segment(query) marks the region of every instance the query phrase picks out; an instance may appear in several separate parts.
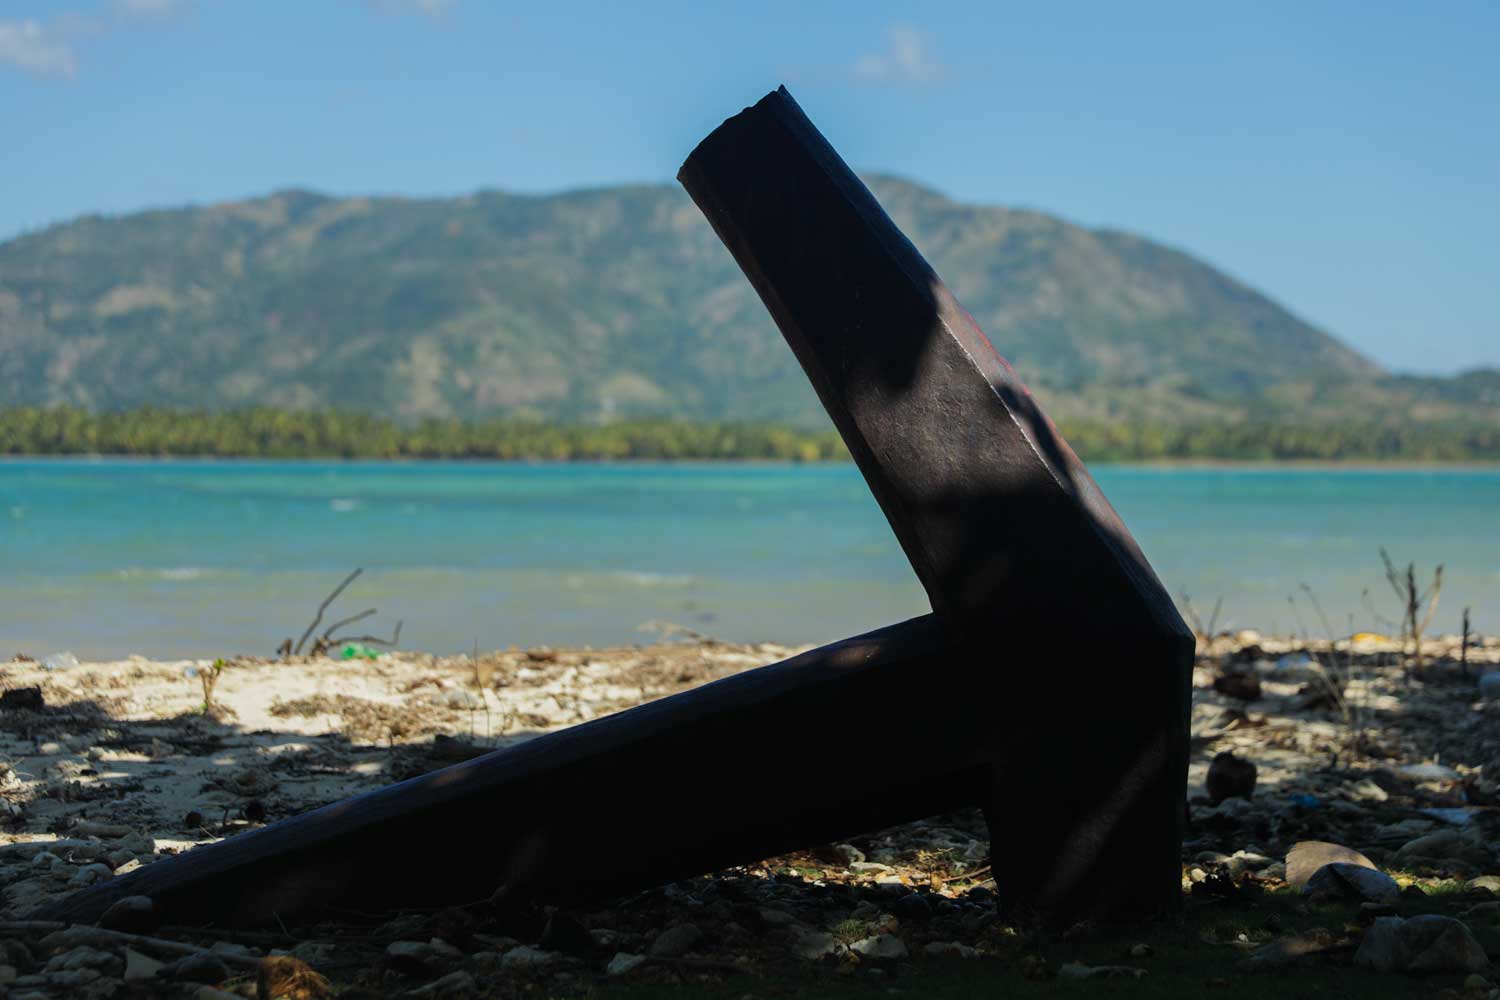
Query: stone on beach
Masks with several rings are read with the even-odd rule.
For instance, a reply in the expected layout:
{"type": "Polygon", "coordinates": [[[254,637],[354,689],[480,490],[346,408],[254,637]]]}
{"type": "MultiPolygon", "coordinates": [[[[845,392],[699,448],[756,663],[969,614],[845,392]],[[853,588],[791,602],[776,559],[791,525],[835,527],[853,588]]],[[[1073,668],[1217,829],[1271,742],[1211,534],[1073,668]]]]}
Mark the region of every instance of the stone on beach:
{"type": "Polygon", "coordinates": [[[1382,972],[1426,972],[1481,971],[1489,965],[1485,951],[1465,924],[1451,917],[1428,914],[1405,919],[1395,916],[1378,918],[1366,932],[1355,955],[1355,963],[1382,972]]]}
{"type": "Polygon", "coordinates": [[[1363,902],[1383,904],[1394,904],[1400,900],[1401,889],[1394,879],[1382,872],[1363,865],[1347,863],[1330,863],[1319,868],[1302,887],[1302,895],[1326,898],[1355,899],[1363,902]]]}
{"type": "Polygon", "coordinates": [[[1231,798],[1251,799],[1255,788],[1258,770],[1255,763],[1238,757],[1230,750],[1217,755],[1211,763],[1207,775],[1205,786],[1211,803],[1216,806],[1231,798]]]}
{"type": "Polygon", "coordinates": [[[1319,870],[1329,864],[1351,864],[1374,870],[1378,867],[1364,854],[1342,845],[1321,841],[1301,841],[1293,844],[1286,857],[1285,882],[1296,888],[1301,888],[1319,870]]]}

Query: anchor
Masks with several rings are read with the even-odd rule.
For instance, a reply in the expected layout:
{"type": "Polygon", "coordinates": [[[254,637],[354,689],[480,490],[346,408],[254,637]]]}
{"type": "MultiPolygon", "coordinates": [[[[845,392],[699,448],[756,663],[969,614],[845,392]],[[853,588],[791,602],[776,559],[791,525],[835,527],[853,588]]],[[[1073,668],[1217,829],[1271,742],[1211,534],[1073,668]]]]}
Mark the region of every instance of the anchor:
{"type": "Polygon", "coordinates": [[[1127,528],[1018,378],[904,235],[782,87],[714,130],[689,156],[678,177],[753,284],[810,379],[930,598],[932,613],[277,822],[152,864],[44,907],[36,917],[89,922],[122,896],[150,895],[167,923],[254,926],[339,908],[367,911],[466,904],[483,899],[574,906],[959,808],[982,807],[989,824],[993,872],[1000,902],[1052,922],[1145,917],[1179,902],[1193,639],[1127,528]],[[409,863],[410,845],[461,831],[474,841],[461,864],[409,863]]]}

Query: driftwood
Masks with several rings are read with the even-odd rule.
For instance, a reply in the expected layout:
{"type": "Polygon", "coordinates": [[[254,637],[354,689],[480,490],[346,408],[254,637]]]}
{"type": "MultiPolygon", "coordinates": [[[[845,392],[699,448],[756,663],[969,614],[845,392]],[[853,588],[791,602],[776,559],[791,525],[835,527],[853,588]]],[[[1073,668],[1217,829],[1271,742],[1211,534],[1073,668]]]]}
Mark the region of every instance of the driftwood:
{"type": "Polygon", "coordinates": [[[121,895],[148,894],[170,923],[263,924],[332,907],[373,910],[497,900],[565,905],[598,899],[963,806],[983,806],[990,822],[993,869],[1003,902],[1059,921],[1160,911],[1176,903],[1186,775],[1188,695],[1193,639],[1119,518],[1013,374],[913,248],[782,89],[720,127],[689,157],[680,177],[768,305],[840,430],[928,592],[936,612],[568,730],[564,730],[162,861],[43,909],[39,916],[88,921],[121,895]]]}

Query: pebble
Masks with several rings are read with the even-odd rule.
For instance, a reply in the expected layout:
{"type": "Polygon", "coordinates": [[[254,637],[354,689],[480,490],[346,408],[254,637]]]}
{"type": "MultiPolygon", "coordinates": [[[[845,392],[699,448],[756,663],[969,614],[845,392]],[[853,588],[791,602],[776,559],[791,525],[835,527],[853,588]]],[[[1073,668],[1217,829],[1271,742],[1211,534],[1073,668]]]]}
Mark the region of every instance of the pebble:
{"type": "Polygon", "coordinates": [[[693,949],[703,938],[703,932],[696,925],[689,923],[680,923],[661,932],[652,943],[649,953],[654,957],[681,957],[693,949]]]}
{"type": "Polygon", "coordinates": [[[194,1000],[245,1000],[239,994],[230,992],[208,985],[200,985],[192,995],[194,1000]]]}
{"type": "Polygon", "coordinates": [[[166,974],[178,980],[195,983],[215,985],[230,977],[230,971],[223,959],[207,951],[202,951],[176,961],[166,969],[166,974]]]}
{"type": "Polygon", "coordinates": [[[858,874],[887,873],[894,871],[892,867],[883,863],[864,861],[851,862],[848,866],[849,870],[858,874]]]}
{"type": "Polygon", "coordinates": [[[850,950],[868,959],[879,960],[898,960],[907,958],[909,954],[907,946],[899,937],[888,933],[862,939],[850,945],[850,950]]]}
{"type": "Polygon", "coordinates": [[[1080,963],[1067,963],[1060,966],[1057,971],[1058,979],[1104,979],[1131,978],[1138,979],[1147,975],[1147,970],[1128,966],[1090,966],[1080,963]]]}
{"type": "Polygon", "coordinates": [[[1480,677],[1478,687],[1481,698],[1491,701],[1500,700],[1500,671],[1490,671],[1480,677]]]}
{"type": "Polygon", "coordinates": [[[123,971],[124,962],[115,954],[88,946],[80,946],[54,956],[46,964],[43,971],[50,973],[90,969],[105,975],[118,975],[123,971]]]}
{"type": "Polygon", "coordinates": [[[134,982],[154,979],[159,971],[166,966],[163,963],[128,946],[125,950],[125,966],[123,976],[124,982],[134,982]]]}
{"type": "Polygon", "coordinates": [[[627,975],[646,963],[649,959],[645,955],[623,952],[615,953],[606,966],[605,971],[609,977],[621,977],[627,975]]]}
{"type": "Polygon", "coordinates": [[[1374,870],[1376,866],[1369,858],[1357,851],[1339,844],[1321,841],[1302,841],[1293,845],[1288,852],[1285,864],[1285,881],[1293,887],[1302,887],[1318,871],[1326,865],[1337,863],[1355,865],[1374,870]]]}
{"type": "Polygon", "coordinates": [[[521,969],[534,969],[544,967],[559,961],[561,957],[559,953],[522,945],[506,951],[501,961],[501,967],[508,970],[521,969]]]}
{"type": "Polygon", "coordinates": [[[890,905],[890,911],[901,920],[910,920],[921,921],[929,919],[933,912],[932,903],[920,893],[909,893],[893,901],[890,905]]]}
{"type": "Polygon", "coordinates": [[[1488,956],[1467,926],[1455,918],[1427,914],[1405,919],[1398,917],[1380,917],[1366,931],[1355,956],[1355,963],[1382,972],[1479,972],[1488,966],[1488,956]]]}
{"type": "Polygon", "coordinates": [[[1459,858],[1472,853],[1472,849],[1459,830],[1452,829],[1443,829],[1407,842],[1398,849],[1397,858],[1425,858],[1444,859],[1459,858]]]}
{"type": "Polygon", "coordinates": [[[833,936],[829,933],[809,930],[802,930],[792,934],[790,949],[795,956],[808,960],[814,960],[837,953],[840,949],[833,936]]]}
{"type": "Polygon", "coordinates": [[[1211,804],[1218,807],[1227,799],[1236,798],[1247,799],[1253,796],[1258,772],[1257,766],[1253,762],[1237,757],[1231,750],[1220,753],[1213,758],[1208,769],[1205,785],[1211,804]]]}
{"type": "Polygon", "coordinates": [[[1436,781],[1448,783],[1460,781],[1462,777],[1458,772],[1451,768],[1435,763],[1423,763],[1404,766],[1398,769],[1397,774],[1411,781],[1418,782],[1436,781]]]}
{"type": "Polygon", "coordinates": [[[977,957],[978,953],[974,947],[955,941],[946,941],[944,942],[929,942],[923,949],[924,954],[929,957],[955,957],[967,959],[977,957]]]}
{"type": "Polygon", "coordinates": [[[792,914],[784,910],[769,908],[762,908],[758,911],[761,919],[767,926],[776,927],[788,927],[798,922],[792,914]]]}
{"type": "Polygon", "coordinates": [[[406,996],[412,997],[451,998],[455,999],[472,996],[478,993],[478,984],[470,973],[461,970],[453,972],[420,987],[407,991],[406,996]]]}
{"type": "Polygon", "coordinates": [[[853,845],[845,843],[831,845],[831,850],[846,866],[867,860],[865,854],[853,845]]]}
{"type": "Polygon", "coordinates": [[[463,954],[459,949],[435,937],[428,942],[412,941],[394,941],[387,946],[386,954],[392,965],[399,971],[429,972],[463,959],[463,954]]]}
{"type": "Polygon", "coordinates": [[[132,933],[148,934],[156,929],[162,921],[153,901],[149,896],[135,895],[120,898],[110,905],[100,917],[100,926],[109,929],[132,933]]]}

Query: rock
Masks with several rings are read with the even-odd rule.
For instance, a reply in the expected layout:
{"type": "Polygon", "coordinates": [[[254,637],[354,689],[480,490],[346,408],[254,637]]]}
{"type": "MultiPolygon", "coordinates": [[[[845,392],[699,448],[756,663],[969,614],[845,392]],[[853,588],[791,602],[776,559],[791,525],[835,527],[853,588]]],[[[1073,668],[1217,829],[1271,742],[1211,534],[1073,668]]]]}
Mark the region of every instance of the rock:
{"type": "Polygon", "coordinates": [[[114,872],[109,866],[101,863],[92,863],[78,868],[69,881],[69,885],[75,887],[83,887],[107,880],[113,877],[114,872]]]}
{"type": "Polygon", "coordinates": [[[440,939],[434,938],[427,942],[405,940],[392,942],[386,947],[386,954],[392,968],[407,974],[419,974],[433,972],[461,961],[463,956],[460,950],[440,939]]]}
{"type": "Polygon", "coordinates": [[[1365,778],[1357,782],[1346,784],[1343,789],[1346,795],[1351,799],[1358,802],[1365,802],[1380,803],[1389,800],[1389,792],[1371,779],[1365,778]]]}
{"type": "Polygon", "coordinates": [[[807,960],[817,960],[829,955],[835,954],[841,949],[830,933],[801,929],[791,934],[790,951],[798,957],[807,960]]]}
{"type": "Polygon", "coordinates": [[[193,1000],[245,1000],[240,994],[219,989],[213,986],[202,985],[192,994],[193,1000]]]}
{"type": "Polygon", "coordinates": [[[130,933],[149,934],[160,926],[161,918],[152,899],[144,894],[119,898],[107,908],[100,918],[100,927],[130,933]]]}
{"type": "Polygon", "coordinates": [[[14,983],[18,977],[19,973],[15,966],[7,964],[0,964],[0,987],[4,987],[14,983]]]}
{"type": "Polygon", "coordinates": [[[1258,948],[1239,963],[1241,967],[1249,970],[1274,969],[1297,963],[1331,949],[1336,945],[1334,935],[1326,929],[1317,928],[1283,937],[1258,948]]]}
{"type": "Polygon", "coordinates": [[[1474,904],[1462,912],[1461,916],[1468,919],[1485,920],[1493,920],[1500,917],[1500,900],[1489,900],[1474,904]]]}
{"type": "Polygon", "coordinates": [[[1500,876],[1486,875],[1469,880],[1465,886],[1471,891],[1482,890],[1500,896],[1500,876]]]}
{"type": "Polygon", "coordinates": [[[1493,984],[1488,980],[1476,973],[1472,973],[1464,979],[1463,988],[1466,992],[1482,994],[1487,994],[1493,988],[1493,984]]]}
{"type": "Polygon", "coordinates": [[[622,952],[617,952],[610,960],[605,969],[606,975],[613,977],[622,977],[629,974],[647,962],[648,958],[644,955],[622,952]]]}
{"type": "Polygon", "coordinates": [[[263,998],[286,998],[290,1000],[320,1000],[332,996],[332,988],[329,981],[303,961],[290,955],[266,957],[258,965],[257,986],[257,996],[263,998]]]}
{"type": "Polygon", "coordinates": [[[978,953],[974,947],[955,941],[944,941],[942,942],[930,942],[924,946],[923,953],[929,957],[955,957],[968,959],[976,957],[978,953]]]}
{"type": "Polygon", "coordinates": [[[925,921],[932,916],[932,903],[920,893],[909,893],[898,898],[890,904],[890,911],[901,920],[914,921],[925,921]]]}
{"type": "Polygon", "coordinates": [[[1213,689],[1217,692],[1238,700],[1253,701],[1260,699],[1262,695],[1262,687],[1260,677],[1253,673],[1226,673],[1216,677],[1213,682],[1213,689]]]}
{"type": "Polygon", "coordinates": [[[453,972],[420,987],[407,991],[404,995],[409,997],[432,998],[451,998],[457,1000],[477,995],[479,985],[470,973],[461,970],[453,972]]]}
{"type": "Polygon", "coordinates": [[[796,917],[787,911],[773,908],[761,908],[758,912],[760,919],[768,927],[787,927],[797,923],[796,917]]]}
{"type": "Polygon", "coordinates": [[[314,967],[327,965],[337,961],[338,946],[333,942],[313,939],[300,942],[292,948],[280,953],[288,955],[314,967]]]}
{"type": "Polygon", "coordinates": [[[40,686],[13,688],[0,693],[0,711],[30,711],[35,712],[43,710],[45,706],[43,695],[40,686]]]}
{"type": "Polygon", "coordinates": [[[1149,957],[1155,953],[1150,945],[1143,943],[1139,943],[1132,946],[1129,952],[1130,956],[1134,958],[1142,958],[1149,957]]]}
{"type": "Polygon", "coordinates": [[[1370,903],[1393,905],[1400,900],[1400,886],[1389,876],[1384,873],[1362,865],[1338,862],[1324,865],[1315,872],[1303,886],[1301,890],[1302,895],[1319,897],[1357,900],[1370,903]]]}
{"type": "Polygon", "coordinates": [[[854,863],[866,861],[866,857],[864,853],[852,845],[845,843],[831,845],[831,851],[847,866],[854,863]]]}
{"type": "Polygon", "coordinates": [[[861,874],[879,874],[888,873],[893,871],[892,867],[883,863],[863,861],[851,862],[848,866],[849,870],[861,874]]]}
{"type": "Polygon", "coordinates": [[[908,958],[909,952],[904,942],[893,934],[885,933],[859,940],[850,945],[850,950],[867,959],[876,960],[898,960],[908,958]]]}
{"type": "Polygon", "coordinates": [[[1345,846],[1324,841],[1302,841],[1293,845],[1286,856],[1284,880],[1292,887],[1302,887],[1320,869],[1329,864],[1351,864],[1375,870],[1376,866],[1363,854],[1345,846]]]}
{"type": "Polygon", "coordinates": [[[178,960],[166,968],[165,974],[180,981],[211,985],[217,985],[230,977],[230,970],[222,958],[207,951],[202,951],[178,960]]]}
{"type": "Polygon", "coordinates": [[[1238,757],[1230,750],[1215,756],[1208,769],[1205,785],[1211,804],[1217,806],[1226,799],[1237,797],[1247,799],[1253,795],[1257,776],[1257,768],[1254,763],[1238,757]]]}
{"type": "Polygon", "coordinates": [[[703,940],[703,933],[696,925],[689,923],[680,923],[669,928],[660,933],[653,942],[650,949],[650,955],[654,957],[665,957],[674,958],[683,956],[703,940]]]}
{"type": "Polygon", "coordinates": [[[1402,845],[1395,854],[1399,858],[1423,858],[1444,859],[1457,858],[1469,853],[1469,847],[1460,831],[1453,829],[1442,829],[1424,836],[1418,837],[1402,845]]]}
{"type": "Polygon", "coordinates": [[[1255,852],[1244,850],[1238,850],[1229,858],[1231,862],[1238,861],[1246,868],[1252,870],[1262,870],[1274,864],[1274,859],[1255,852]]]}
{"type": "Polygon", "coordinates": [[[88,820],[78,820],[70,827],[70,832],[81,837],[98,837],[106,839],[117,839],[132,836],[136,832],[132,827],[119,824],[109,824],[88,820]]]}
{"type": "Polygon", "coordinates": [[[1079,963],[1066,963],[1059,967],[1057,972],[1059,979],[1092,979],[1141,978],[1147,974],[1147,970],[1126,966],[1090,966],[1079,963]]]}
{"type": "Polygon", "coordinates": [[[559,911],[548,918],[538,945],[545,950],[577,955],[586,955],[593,950],[594,940],[588,929],[583,926],[578,920],[570,915],[559,911]]]}
{"type": "Polygon", "coordinates": [[[1422,915],[1403,920],[1398,917],[1380,917],[1366,931],[1355,956],[1355,963],[1382,972],[1477,972],[1487,967],[1489,959],[1466,925],[1454,918],[1436,915],[1422,915]]]}
{"type": "Polygon", "coordinates": [[[1462,780],[1462,776],[1454,769],[1435,763],[1422,763],[1418,764],[1407,765],[1397,769],[1397,774],[1410,781],[1417,782],[1428,782],[1453,783],[1462,780]]]}
{"type": "Polygon", "coordinates": [[[1224,820],[1237,824],[1246,819],[1254,810],[1252,803],[1246,798],[1235,796],[1223,800],[1207,812],[1206,818],[1224,820]]]}
{"type": "Polygon", "coordinates": [[[543,968],[559,961],[561,957],[558,953],[522,945],[506,951],[501,961],[501,968],[507,970],[543,968]]]}
{"type": "Polygon", "coordinates": [[[44,971],[48,973],[86,969],[91,969],[103,975],[116,976],[120,975],[124,968],[124,962],[114,953],[87,946],[80,946],[54,956],[46,964],[44,971]]]}
{"type": "Polygon", "coordinates": [[[128,946],[125,950],[125,964],[123,978],[125,982],[135,982],[153,979],[165,964],[128,946]]]}
{"type": "Polygon", "coordinates": [[[1490,701],[1500,700],[1500,671],[1490,671],[1481,676],[1478,683],[1479,691],[1481,698],[1490,701]]]}

